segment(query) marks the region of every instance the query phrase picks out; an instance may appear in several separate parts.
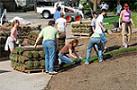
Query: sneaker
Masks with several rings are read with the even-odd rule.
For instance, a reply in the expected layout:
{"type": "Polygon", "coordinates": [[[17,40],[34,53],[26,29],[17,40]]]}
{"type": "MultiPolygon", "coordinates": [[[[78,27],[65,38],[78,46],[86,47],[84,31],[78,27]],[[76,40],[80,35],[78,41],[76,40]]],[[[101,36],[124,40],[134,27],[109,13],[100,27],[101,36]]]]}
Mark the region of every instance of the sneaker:
{"type": "Polygon", "coordinates": [[[124,44],[124,48],[128,48],[128,47],[127,43],[125,46],[124,44]]]}
{"type": "Polygon", "coordinates": [[[58,73],[59,72],[53,71],[48,73],[51,75],[54,75],[58,73]]]}
{"type": "Polygon", "coordinates": [[[46,71],[46,73],[49,73],[49,71],[46,71]]]}
{"type": "Polygon", "coordinates": [[[99,63],[102,63],[103,61],[104,60],[99,60],[99,63]]]}
{"type": "Polygon", "coordinates": [[[59,65],[62,63],[61,59],[58,59],[59,65]]]}
{"type": "Polygon", "coordinates": [[[89,63],[90,62],[86,62],[84,63],[88,65],[89,63]]]}

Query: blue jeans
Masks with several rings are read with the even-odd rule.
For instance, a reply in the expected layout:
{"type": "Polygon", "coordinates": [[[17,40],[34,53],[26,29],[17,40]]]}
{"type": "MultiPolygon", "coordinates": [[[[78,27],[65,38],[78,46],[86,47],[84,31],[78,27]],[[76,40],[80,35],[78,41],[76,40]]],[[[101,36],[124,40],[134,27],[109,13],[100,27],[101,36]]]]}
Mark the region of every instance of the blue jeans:
{"type": "Polygon", "coordinates": [[[73,60],[72,62],[71,58],[67,57],[65,54],[59,53],[58,57],[59,55],[59,59],[61,59],[61,61],[67,64],[72,64],[73,60]]]}
{"type": "Polygon", "coordinates": [[[107,40],[105,33],[101,34],[100,33],[101,38],[102,46],[103,51],[106,44],[107,40]]]}
{"type": "Polygon", "coordinates": [[[102,62],[103,58],[102,53],[102,49],[101,38],[97,38],[91,37],[93,38],[90,38],[87,49],[86,60],[85,64],[86,63],[89,63],[91,57],[91,53],[92,49],[94,46],[95,45],[97,45],[98,51],[97,53],[98,55],[99,62],[102,62]]]}
{"type": "Polygon", "coordinates": [[[54,65],[56,50],[56,44],[54,40],[45,40],[43,43],[44,50],[45,54],[45,70],[49,72],[55,71],[54,70],[54,65]]]}

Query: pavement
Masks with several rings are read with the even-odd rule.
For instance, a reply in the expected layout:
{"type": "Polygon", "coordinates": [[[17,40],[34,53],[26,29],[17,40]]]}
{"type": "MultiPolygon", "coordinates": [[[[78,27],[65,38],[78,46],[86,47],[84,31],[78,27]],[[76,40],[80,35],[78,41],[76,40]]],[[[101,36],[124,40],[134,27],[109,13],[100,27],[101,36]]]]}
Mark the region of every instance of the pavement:
{"type": "Polygon", "coordinates": [[[45,73],[33,73],[29,74],[16,71],[12,69],[10,65],[10,61],[9,60],[7,61],[1,61],[0,64],[0,90],[43,90],[48,84],[48,83],[52,76],[45,73]]]}
{"type": "MultiPolygon", "coordinates": [[[[0,59],[0,90],[43,90],[48,84],[48,83],[52,76],[45,73],[32,73],[30,74],[24,73],[17,71],[13,70],[11,66],[10,65],[10,60],[2,61],[0,59]]],[[[32,25],[36,26],[38,25],[42,25],[42,27],[44,27],[48,24],[46,23],[51,19],[42,19],[41,15],[37,14],[37,13],[33,11],[31,12],[8,12],[7,15],[7,19],[10,20],[15,17],[17,16],[29,21],[33,24],[32,25]]]]}
{"type": "Polygon", "coordinates": [[[30,21],[32,26],[36,26],[41,25],[42,27],[42,28],[46,26],[47,26],[48,21],[52,19],[53,18],[47,19],[42,18],[42,16],[34,11],[29,11],[27,12],[7,12],[6,16],[8,21],[14,18],[15,17],[19,17],[24,19],[25,20],[30,21]]]}

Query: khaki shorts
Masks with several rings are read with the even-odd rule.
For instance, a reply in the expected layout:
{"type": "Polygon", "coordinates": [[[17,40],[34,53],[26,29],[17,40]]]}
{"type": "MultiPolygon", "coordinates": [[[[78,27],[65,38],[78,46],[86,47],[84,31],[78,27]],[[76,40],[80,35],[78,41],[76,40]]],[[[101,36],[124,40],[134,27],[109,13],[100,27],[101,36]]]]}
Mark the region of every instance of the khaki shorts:
{"type": "Polygon", "coordinates": [[[122,35],[131,35],[132,32],[131,27],[131,23],[122,23],[122,33],[121,31],[122,35]]]}

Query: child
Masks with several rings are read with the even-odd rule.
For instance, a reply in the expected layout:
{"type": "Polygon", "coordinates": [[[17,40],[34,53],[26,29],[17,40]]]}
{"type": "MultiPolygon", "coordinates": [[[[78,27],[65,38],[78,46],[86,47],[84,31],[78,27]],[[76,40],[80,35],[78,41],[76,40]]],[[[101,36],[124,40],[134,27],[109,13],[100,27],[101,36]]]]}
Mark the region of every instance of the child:
{"type": "Polygon", "coordinates": [[[15,47],[15,41],[16,43],[18,33],[17,30],[20,24],[21,23],[17,20],[16,19],[13,23],[10,35],[7,39],[6,42],[5,46],[5,50],[8,51],[9,48],[10,50],[11,53],[14,49],[15,47]]]}
{"type": "Polygon", "coordinates": [[[78,41],[77,39],[72,40],[71,42],[69,42],[67,45],[64,46],[60,51],[59,53],[59,58],[61,60],[61,63],[60,64],[63,62],[63,63],[66,63],[66,64],[72,64],[73,61],[72,60],[71,57],[72,57],[74,58],[77,59],[77,58],[80,59],[80,57],[78,56],[78,54],[76,53],[75,48],[78,45],[79,42],[78,41]],[[67,54],[69,54],[67,55],[67,54]],[[68,56],[68,55],[70,55],[68,56]]]}

